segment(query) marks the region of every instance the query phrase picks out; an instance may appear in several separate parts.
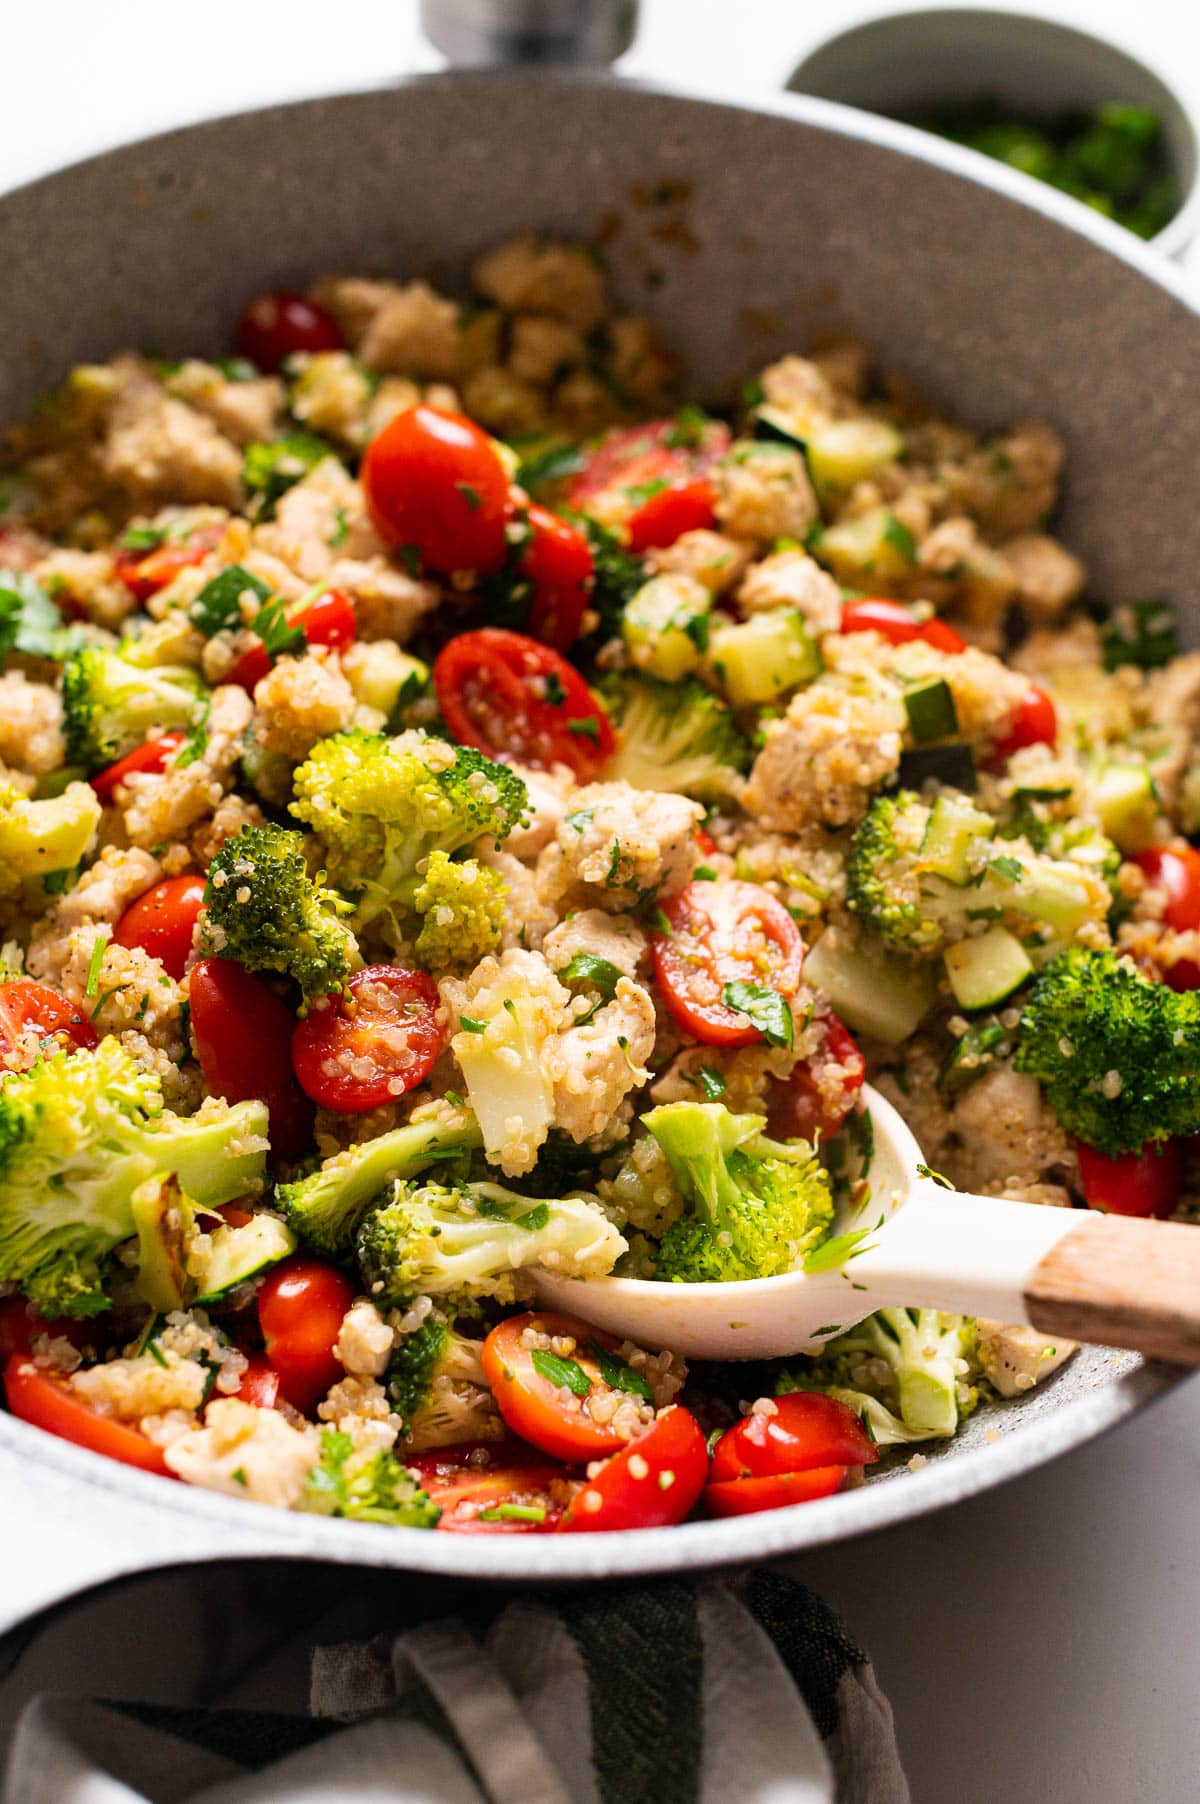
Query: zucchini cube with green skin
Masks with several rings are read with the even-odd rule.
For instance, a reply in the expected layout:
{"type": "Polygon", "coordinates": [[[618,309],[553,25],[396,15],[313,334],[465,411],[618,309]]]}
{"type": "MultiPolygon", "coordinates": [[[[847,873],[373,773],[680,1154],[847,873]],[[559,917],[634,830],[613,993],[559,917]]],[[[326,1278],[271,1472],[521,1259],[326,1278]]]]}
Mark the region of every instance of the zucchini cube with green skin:
{"type": "Polygon", "coordinates": [[[1101,769],[1093,784],[1093,800],[1102,830],[1124,854],[1131,855],[1143,850],[1154,841],[1162,815],[1153,779],[1144,765],[1132,762],[1111,762],[1101,769]]]}
{"type": "Polygon", "coordinates": [[[691,577],[668,574],[655,577],[638,589],[624,609],[621,631],[633,666],[665,682],[673,682],[698,670],[708,643],[712,598],[707,588],[691,577]]]}
{"type": "Polygon", "coordinates": [[[758,614],[745,621],[720,628],[712,634],[708,656],[708,670],[734,707],[765,705],[816,678],[824,668],[820,650],[807,620],[798,610],[783,608],[758,614]]]}
{"type": "Polygon", "coordinates": [[[916,1031],[936,998],[936,983],[928,964],[890,954],[870,944],[855,946],[832,943],[828,932],[815,944],[805,963],[805,979],[827,997],[836,1015],[855,1032],[866,1033],[889,1044],[900,1044],[916,1031]]]}
{"type": "Polygon", "coordinates": [[[889,509],[881,507],[826,528],[814,548],[814,554],[838,580],[851,587],[866,586],[864,580],[900,581],[911,574],[916,564],[916,544],[912,535],[889,509]]]}
{"type": "Polygon", "coordinates": [[[996,926],[978,936],[962,940],[946,949],[944,959],[947,975],[959,1006],[969,1012],[996,1006],[1015,991],[1033,975],[1033,966],[1021,942],[1004,927],[996,926]]]}
{"type": "Polygon", "coordinates": [[[806,449],[809,473],[819,499],[824,500],[853,488],[856,483],[869,477],[884,464],[895,461],[903,454],[903,439],[897,430],[885,421],[868,417],[831,422],[810,434],[806,449]]]}
{"type": "Polygon", "coordinates": [[[996,825],[990,816],[975,808],[965,797],[944,793],[934,801],[919,852],[919,869],[957,886],[966,885],[972,878],[971,853],[973,841],[992,835],[996,825]]]}
{"type": "Polygon", "coordinates": [[[951,738],[958,732],[959,723],[952,691],[947,681],[941,677],[932,677],[913,684],[903,692],[902,699],[912,737],[919,746],[951,738]]]}

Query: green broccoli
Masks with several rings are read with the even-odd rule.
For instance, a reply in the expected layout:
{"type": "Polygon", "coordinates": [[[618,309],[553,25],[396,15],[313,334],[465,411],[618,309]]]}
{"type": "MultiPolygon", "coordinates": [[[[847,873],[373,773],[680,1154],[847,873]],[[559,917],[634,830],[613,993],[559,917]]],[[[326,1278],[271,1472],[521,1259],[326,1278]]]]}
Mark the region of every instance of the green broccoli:
{"type": "Polygon", "coordinates": [[[443,850],[436,849],[429,854],[423,878],[413,893],[413,906],[423,919],[415,944],[416,957],[427,969],[440,971],[452,966],[471,966],[498,949],[501,940],[507,884],[500,874],[475,859],[451,860],[443,850]]]}
{"type": "Polygon", "coordinates": [[[811,1146],[802,1141],[778,1142],[764,1137],[765,1116],[732,1114],[723,1104],[686,1102],[662,1105],[645,1114],[642,1121],[661,1146],[689,1209],[665,1230],[656,1264],[656,1276],[678,1282],[732,1281],[773,1276],[793,1269],[826,1237],[835,1212],[830,1183],[811,1146]]]}
{"type": "Polygon", "coordinates": [[[314,831],[322,845],[331,882],[357,903],[353,923],[357,930],[385,916],[396,938],[402,938],[422,880],[424,863],[438,849],[449,856],[488,836],[501,842],[522,818],[526,807],[526,786],[516,773],[475,751],[413,730],[394,738],[353,730],[320,741],[294,774],[295,799],[290,811],[314,831]]]}
{"type": "Polygon", "coordinates": [[[163,1110],[159,1080],[140,1067],[110,1036],[93,1051],[55,1052],[27,1071],[6,1076],[0,1089],[0,1279],[15,1283],[48,1315],[91,1315],[107,1307],[101,1268],[115,1246],[136,1234],[133,1194],[151,1178],[171,1172],[192,1203],[211,1209],[251,1191],[263,1176],[269,1117],[263,1104],[249,1101],[231,1108],[211,1100],[195,1118],[181,1119],[163,1110]]]}
{"type": "Polygon", "coordinates": [[[995,822],[959,793],[946,791],[930,804],[909,790],[876,797],[851,842],[846,862],[847,906],[887,944],[910,953],[933,954],[972,923],[1017,916],[1026,929],[1033,923],[1046,943],[1068,941],[1086,921],[1104,921],[1112,897],[1091,857],[1052,859],[1020,840],[997,837],[995,822]]]}
{"type": "Polygon", "coordinates": [[[340,915],[350,913],[350,905],[309,875],[300,834],[271,824],[247,827],[221,847],[209,868],[200,941],[202,952],[229,957],[250,971],[275,970],[297,981],[306,1000],[336,990],[361,962],[355,937],[340,915]]]}
{"type": "Polygon", "coordinates": [[[859,1413],[870,1436],[880,1446],[953,1436],[979,1400],[975,1326],[969,1318],[926,1310],[884,1309],[829,1342],[807,1368],[785,1372],[776,1385],[776,1394],[813,1389],[837,1398],[859,1413]]]}
{"type": "Polygon", "coordinates": [[[626,780],[637,788],[675,791],[706,801],[736,794],[752,756],[751,747],[738,728],[729,707],[696,679],[669,684],[624,673],[604,678],[599,691],[617,730],[617,749],[605,769],[605,778],[626,780]]]}
{"type": "Polygon", "coordinates": [[[299,431],[270,442],[254,442],[247,447],[244,455],[242,477],[244,487],[253,501],[255,519],[265,522],[273,517],[278,500],[320,462],[336,453],[330,444],[315,434],[299,431]]]}
{"type": "Polygon", "coordinates": [[[1200,992],[1176,993],[1164,984],[1147,979],[1114,952],[1075,947],[1057,956],[1038,977],[1022,1015],[1015,1067],[1038,1078],[1061,1125],[1072,1136],[1110,1156],[1139,1151],[1146,1143],[1200,1132],[1200,992]]]}
{"type": "Polygon", "coordinates": [[[94,771],[113,763],[153,734],[172,729],[196,727],[202,723],[208,698],[201,681],[193,671],[181,666],[137,667],[115,650],[89,645],[76,652],[63,667],[62,684],[64,731],[69,761],[94,771]]]}
{"type": "Polygon", "coordinates": [[[403,1306],[420,1294],[446,1299],[448,1307],[469,1312],[485,1297],[508,1305],[529,1299],[534,1292],[528,1268],[541,1264],[558,1276],[588,1278],[607,1276],[627,1243],[602,1212],[597,1198],[581,1195],[535,1201],[487,1181],[452,1187],[436,1183],[416,1185],[399,1181],[389,1202],[367,1216],[359,1232],[357,1251],[365,1288],[381,1308],[403,1306]]]}
{"type": "Polygon", "coordinates": [[[482,1342],[459,1333],[440,1316],[431,1313],[416,1331],[406,1336],[391,1357],[383,1383],[393,1410],[402,1420],[405,1447],[414,1450],[501,1437],[505,1432],[481,1364],[482,1342]]]}
{"type": "Polygon", "coordinates": [[[302,1241],[335,1258],[349,1254],[359,1222],[369,1205],[381,1199],[393,1180],[414,1178],[436,1163],[458,1159],[481,1146],[478,1124],[467,1111],[442,1103],[427,1105],[405,1125],[338,1154],[308,1176],[279,1186],[275,1202],[302,1241]]]}
{"type": "Polygon", "coordinates": [[[328,1428],[322,1432],[319,1462],[309,1473],[300,1507],[307,1512],[398,1527],[435,1528],[441,1512],[421,1488],[415,1476],[389,1450],[376,1447],[355,1448],[350,1435],[328,1428]]]}
{"type": "Polygon", "coordinates": [[[72,780],[59,795],[44,799],[27,799],[16,786],[0,782],[0,897],[18,895],[26,881],[73,869],[80,862],[95,836],[103,810],[90,784],[72,780]]]}

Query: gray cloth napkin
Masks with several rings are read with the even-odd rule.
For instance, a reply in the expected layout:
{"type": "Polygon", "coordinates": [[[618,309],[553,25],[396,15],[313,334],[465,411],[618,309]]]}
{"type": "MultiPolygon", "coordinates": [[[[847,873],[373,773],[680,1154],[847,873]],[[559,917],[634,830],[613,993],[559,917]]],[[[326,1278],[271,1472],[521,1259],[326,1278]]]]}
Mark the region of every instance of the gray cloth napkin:
{"type": "Polygon", "coordinates": [[[399,1804],[832,1804],[910,1804],[887,1706],[864,1655],[829,1608],[798,1583],[766,1568],[736,1580],[664,1581],[636,1587],[574,1591],[473,1607],[470,1619],[442,1617],[396,1633],[314,1649],[308,1718],[241,1711],[113,1704],[44,1693],[30,1701],[18,1721],[5,1773],[4,1804],[399,1804]]]}

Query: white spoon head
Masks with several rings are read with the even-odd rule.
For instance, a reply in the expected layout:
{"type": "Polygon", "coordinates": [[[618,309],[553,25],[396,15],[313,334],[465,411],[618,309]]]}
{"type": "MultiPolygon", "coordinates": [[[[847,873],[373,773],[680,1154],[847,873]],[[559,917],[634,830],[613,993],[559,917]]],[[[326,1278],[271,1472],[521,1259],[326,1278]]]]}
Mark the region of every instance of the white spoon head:
{"type": "MultiPolygon", "coordinates": [[[[669,1348],[687,1357],[729,1360],[775,1357],[818,1350],[823,1341],[871,1313],[879,1305],[856,1277],[854,1257],[835,1269],[732,1283],[687,1284],[620,1278],[567,1281],[540,1270],[535,1273],[540,1304],[580,1317],[598,1327],[653,1349],[669,1348]]],[[[836,1236],[857,1228],[870,1228],[869,1243],[875,1245],[886,1231],[887,1221],[906,1201],[923,1155],[899,1114],[868,1085],[862,1095],[872,1124],[873,1144],[867,1175],[869,1198],[841,1213],[832,1230],[836,1236]]]]}

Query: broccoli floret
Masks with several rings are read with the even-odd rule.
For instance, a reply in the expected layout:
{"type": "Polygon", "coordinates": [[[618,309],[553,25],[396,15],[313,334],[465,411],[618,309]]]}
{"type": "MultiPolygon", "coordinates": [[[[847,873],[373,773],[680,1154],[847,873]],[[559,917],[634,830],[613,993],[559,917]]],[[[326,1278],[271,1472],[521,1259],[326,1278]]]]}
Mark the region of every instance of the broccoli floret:
{"type": "Polygon", "coordinates": [[[664,1151],[686,1203],[692,1205],[663,1235],[655,1275],[680,1282],[732,1281],[777,1275],[792,1269],[827,1236],[835,1212],[829,1178],[807,1142],[777,1142],[763,1136],[764,1116],[732,1114],[723,1104],[677,1102],[650,1110],[642,1120],[664,1151]]]}
{"type": "Polygon", "coordinates": [[[73,869],[87,852],[102,818],[101,806],[90,784],[71,781],[60,795],[44,799],[27,799],[12,785],[0,784],[0,897],[18,894],[26,881],[73,869]]]}
{"type": "Polygon", "coordinates": [[[413,730],[394,738],[354,729],[319,742],[294,775],[295,798],[290,811],[315,832],[323,847],[331,882],[356,902],[355,928],[387,916],[397,937],[402,937],[405,918],[412,915],[425,861],[437,850],[449,856],[488,835],[500,843],[525,814],[526,786],[516,773],[475,751],[413,730]]]}
{"type": "Polygon", "coordinates": [[[350,905],[309,876],[300,834],[275,825],[247,827],[221,847],[209,868],[201,940],[202,951],[229,957],[250,971],[273,970],[294,978],[306,999],[336,990],[361,962],[354,934],[339,916],[350,911],[350,905]]]}
{"type": "Polygon", "coordinates": [[[604,679],[599,690],[617,730],[617,749],[605,769],[605,778],[624,779],[640,789],[676,791],[705,800],[736,794],[752,755],[751,748],[726,704],[694,678],[671,684],[624,673],[604,679]]]}
{"type": "Polygon", "coordinates": [[[478,1125],[468,1112],[437,1103],[403,1126],[338,1154],[309,1176],[277,1187],[276,1203],[302,1241],[336,1258],[350,1253],[359,1222],[370,1204],[382,1198],[392,1180],[415,1178],[434,1164],[464,1157],[482,1144],[478,1125]]]}
{"type": "Polygon", "coordinates": [[[93,771],[111,764],[144,741],[151,733],[200,725],[208,697],[194,671],[176,665],[149,669],[135,666],[115,650],[90,645],[76,652],[63,667],[62,683],[65,737],[69,761],[93,771]]]}
{"type": "Polygon", "coordinates": [[[481,1364],[482,1341],[462,1335],[435,1313],[402,1341],[389,1363],[383,1383],[393,1411],[402,1421],[405,1446],[412,1451],[464,1442],[499,1438],[505,1432],[481,1364]]]}
{"type": "Polygon", "coordinates": [[[307,1512],[401,1527],[435,1528],[442,1512],[420,1487],[416,1477],[388,1449],[356,1448],[350,1436],[328,1428],[322,1433],[320,1459],[309,1475],[301,1506],[307,1512]]]}
{"type": "Polygon", "coordinates": [[[250,443],[244,454],[242,480],[248,495],[253,499],[255,518],[262,521],[271,519],[281,496],[327,456],[337,456],[331,445],[317,435],[305,432],[294,432],[276,441],[250,443]]]}
{"type": "Polygon", "coordinates": [[[1033,923],[1046,943],[1068,941],[1086,921],[1103,922],[1110,906],[1110,892],[1090,855],[1056,860],[1038,852],[1025,841],[998,837],[993,819],[975,809],[967,798],[947,791],[932,806],[909,790],[876,797],[851,842],[846,864],[847,906],[885,943],[910,953],[933,954],[975,922],[1015,918],[1027,933],[1033,923]]]}
{"type": "Polygon", "coordinates": [[[969,1318],[926,1310],[884,1309],[827,1343],[819,1356],[805,1369],[784,1373],[776,1385],[776,1395],[798,1390],[819,1390],[844,1402],[859,1413],[870,1436],[880,1446],[953,1436],[979,1400],[975,1326],[969,1318]]]}
{"type": "Polygon", "coordinates": [[[1200,992],[1178,993],[1139,974],[1134,966],[1113,952],[1074,948],[1056,957],[1038,977],[1022,1015],[1015,1067],[1038,1078],[1061,1125],[1068,1133],[1110,1157],[1139,1150],[1148,1142],[1200,1132],[1200,992]]]}
{"type": "Polygon", "coordinates": [[[582,1195],[536,1201],[486,1181],[451,1187],[435,1183],[416,1185],[400,1181],[390,1200],[366,1218],[359,1233],[357,1251],[365,1287],[379,1307],[403,1306],[419,1294],[445,1299],[451,1308],[468,1312],[484,1298],[511,1305],[530,1298],[534,1292],[529,1268],[539,1264],[561,1277],[588,1278],[607,1276],[627,1244],[604,1215],[596,1198],[582,1195]]]}
{"type": "Polygon", "coordinates": [[[267,1108],[256,1101],[230,1107],[212,1101],[193,1119],[181,1119],[163,1110],[159,1080],[141,1068],[110,1036],[93,1051],[54,1053],[26,1072],[7,1075],[0,1089],[0,1279],[17,1283],[46,1315],[91,1315],[106,1307],[101,1268],[114,1247],[136,1233],[133,1194],[151,1178],[171,1173],[192,1203],[211,1209],[253,1190],[263,1174],[268,1128],[267,1108]]]}
{"type": "Polygon", "coordinates": [[[505,896],[508,887],[502,875],[474,859],[454,861],[438,848],[429,854],[425,874],[413,894],[413,907],[423,918],[415,944],[416,957],[428,970],[474,965],[499,947],[502,932],[505,896]]]}

